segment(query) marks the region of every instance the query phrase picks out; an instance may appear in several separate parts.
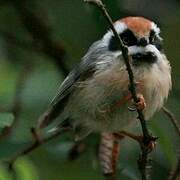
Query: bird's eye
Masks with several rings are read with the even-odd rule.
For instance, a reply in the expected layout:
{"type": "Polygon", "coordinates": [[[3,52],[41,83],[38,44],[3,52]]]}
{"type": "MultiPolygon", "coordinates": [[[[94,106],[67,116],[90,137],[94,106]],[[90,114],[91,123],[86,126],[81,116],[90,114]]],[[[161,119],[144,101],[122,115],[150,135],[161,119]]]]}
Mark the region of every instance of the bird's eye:
{"type": "Polygon", "coordinates": [[[153,43],[155,39],[155,35],[156,35],[154,31],[152,30],[151,30],[149,38],[149,42],[152,43],[153,43]]]}
{"type": "Polygon", "coordinates": [[[158,50],[161,51],[163,50],[162,45],[162,41],[156,34],[153,30],[150,32],[149,40],[150,44],[151,44],[155,45],[158,50]]]}
{"type": "Polygon", "coordinates": [[[124,32],[120,34],[120,36],[124,44],[128,46],[132,46],[137,44],[137,39],[133,33],[131,32],[133,31],[128,30],[124,31],[124,32]]]}

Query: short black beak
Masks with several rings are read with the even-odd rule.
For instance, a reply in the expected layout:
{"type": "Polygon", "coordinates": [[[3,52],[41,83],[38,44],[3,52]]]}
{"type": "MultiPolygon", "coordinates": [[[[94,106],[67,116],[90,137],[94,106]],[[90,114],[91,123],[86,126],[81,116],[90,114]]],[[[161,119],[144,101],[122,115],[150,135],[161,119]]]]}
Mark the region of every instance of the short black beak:
{"type": "Polygon", "coordinates": [[[143,46],[144,47],[148,45],[148,41],[144,38],[140,38],[137,43],[138,46],[143,46]]]}
{"type": "Polygon", "coordinates": [[[137,54],[132,55],[132,59],[134,60],[134,65],[138,65],[138,63],[145,62],[151,64],[151,63],[155,63],[157,60],[157,56],[152,52],[146,52],[145,54],[139,53],[135,53],[137,54]]]}

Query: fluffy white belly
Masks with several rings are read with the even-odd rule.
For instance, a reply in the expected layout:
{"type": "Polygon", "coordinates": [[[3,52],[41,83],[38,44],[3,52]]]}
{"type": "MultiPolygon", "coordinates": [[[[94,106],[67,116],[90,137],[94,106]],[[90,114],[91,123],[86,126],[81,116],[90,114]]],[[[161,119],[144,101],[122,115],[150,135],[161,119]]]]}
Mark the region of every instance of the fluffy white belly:
{"type": "MultiPolygon", "coordinates": [[[[132,106],[132,101],[124,102],[120,105],[116,106],[117,102],[122,101],[127,95],[129,93],[128,88],[128,83],[129,81],[125,66],[120,67],[116,63],[109,68],[105,70],[100,70],[95,73],[93,77],[83,82],[78,83],[76,89],[72,95],[65,111],[70,117],[74,120],[75,124],[79,124],[95,131],[116,131],[123,130],[127,128],[134,122],[136,122],[137,114],[136,112],[132,112],[128,110],[128,106],[132,106]]],[[[164,61],[161,65],[155,64],[153,68],[143,69],[139,68],[138,71],[134,71],[135,78],[136,82],[140,82],[140,86],[138,88],[138,93],[141,93],[144,97],[147,105],[144,111],[145,118],[149,119],[154,113],[156,111],[162,107],[165,99],[167,98],[169,90],[171,86],[170,68],[168,63],[164,61]],[[158,68],[162,66],[166,67],[166,69],[162,68],[158,68]]]]}

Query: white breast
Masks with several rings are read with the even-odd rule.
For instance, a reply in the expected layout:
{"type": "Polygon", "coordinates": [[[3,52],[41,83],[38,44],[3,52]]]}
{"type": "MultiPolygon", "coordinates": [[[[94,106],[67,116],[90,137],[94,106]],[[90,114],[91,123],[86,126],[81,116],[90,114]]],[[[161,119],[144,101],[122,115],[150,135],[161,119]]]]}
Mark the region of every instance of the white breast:
{"type": "Polygon", "coordinates": [[[157,62],[157,64],[154,64],[149,73],[144,73],[143,79],[144,87],[144,96],[147,103],[147,106],[144,112],[146,117],[146,119],[148,119],[158,110],[163,106],[164,102],[167,98],[172,85],[171,82],[171,69],[169,63],[164,55],[162,55],[162,59],[157,62]]]}
{"type": "MultiPolygon", "coordinates": [[[[121,99],[129,92],[128,89],[129,80],[125,65],[124,65],[123,61],[119,61],[119,56],[118,59],[106,59],[106,62],[101,62],[97,64],[97,70],[93,77],[81,83],[77,84],[77,88],[71,97],[70,103],[67,105],[66,111],[72,118],[76,120],[75,122],[96,131],[113,131],[122,130],[130,124],[135,120],[137,116],[136,112],[130,112],[128,109],[129,103],[125,103],[122,107],[118,108],[112,112],[108,111],[108,110],[116,101],[121,99]]],[[[148,119],[159,109],[163,106],[164,101],[167,97],[171,86],[171,82],[170,67],[167,60],[164,54],[157,64],[153,64],[151,68],[147,68],[141,67],[134,69],[134,74],[136,81],[141,82],[142,86],[141,92],[144,96],[147,106],[144,112],[146,119],[148,119]]]]}

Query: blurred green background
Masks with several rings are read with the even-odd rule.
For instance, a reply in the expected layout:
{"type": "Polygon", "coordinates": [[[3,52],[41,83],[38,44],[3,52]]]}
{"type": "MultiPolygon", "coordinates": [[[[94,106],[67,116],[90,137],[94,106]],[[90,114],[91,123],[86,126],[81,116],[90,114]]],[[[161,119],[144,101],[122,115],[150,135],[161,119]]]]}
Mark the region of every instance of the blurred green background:
{"type": "MultiPolygon", "coordinates": [[[[0,180],[77,180],[103,179],[99,166],[97,158],[97,148],[99,141],[99,135],[93,134],[83,141],[83,153],[76,157],[75,151],[72,161],[72,147],[74,147],[74,143],[72,135],[68,134],[62,136],[40,147],[28,155],[17,160],[13,172],[8,171],[6,166],[3,162],[3,160],[13,156],[32,141],[30,130],[31,127],[36,125],[38,118],[47,107],[65,76],[80,60],[92,43],[101,38],[108,28],[106,21],[99,11],[94,7],[84,3],[83,0],[45,0],[41,1],[37,0],[0,0],[0,112],[0,127],[2,132],[4,127],[14,123],[12,130],[8,135],[0,139],[0,156],[1,160],[0,167],[0,180]],[[13,112],[18,116],[13,120],[12,114],[3,112],[13,112]]],[[[144,16],[155,21],[161,28],[165,51],[171,63],[172,67],[173,89],[166,105],[178,117],[180,117],[180,75],[179,71],[180,65],[180,2],[176,0],[104,0],[104,1],[113,19],[114,20],[131,15],[144,16]]],[[[152,180],[163,180],[167,179],[170,169],[176,165],[177,158],[180,142],[172,125],[162,112],[158,112],[148,124],[153,134],[159,137],[158,143],[156,148],[152,155],[152,180]]],[[[122,143],[121,153],[118,168],[118,179],[129,180],[136,180],[140,179],[139,173],[136,165],[140,150],[138,145],[134,142],[127,140],[122,143]]],[[[137,127],[137,131],[141,130],[137,127]]]]}

